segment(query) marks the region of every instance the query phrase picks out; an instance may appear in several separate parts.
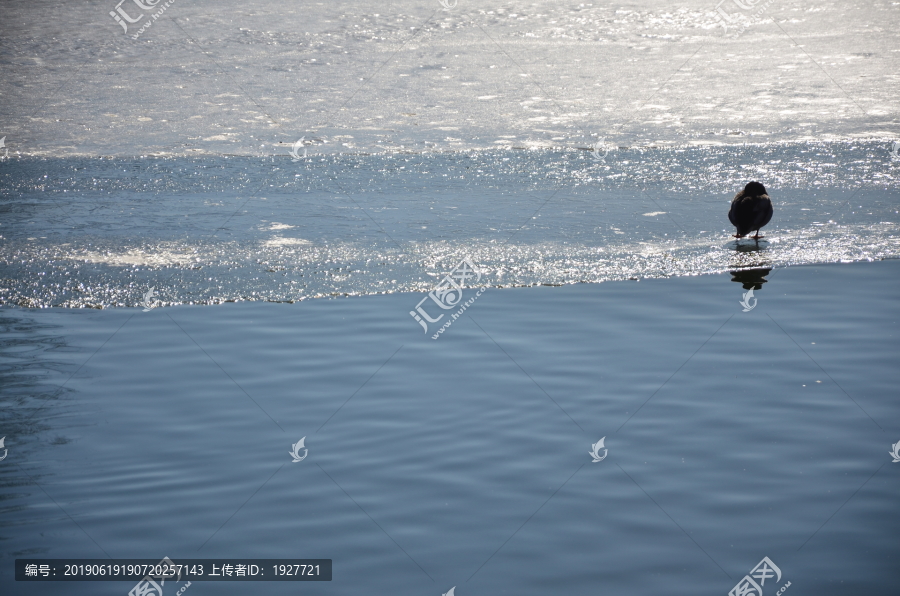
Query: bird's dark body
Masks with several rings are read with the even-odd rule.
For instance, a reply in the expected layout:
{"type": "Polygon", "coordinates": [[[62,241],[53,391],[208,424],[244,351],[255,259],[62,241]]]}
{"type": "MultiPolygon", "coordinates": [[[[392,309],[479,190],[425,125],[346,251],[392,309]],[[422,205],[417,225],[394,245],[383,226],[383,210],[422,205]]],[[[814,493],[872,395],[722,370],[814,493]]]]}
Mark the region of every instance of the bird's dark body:
{"type": "Polygon", "coordinates": [[[759,237],[759,229],[768,224],[773,215],[773,206],[764,186],[758,182],[750,182],[733,199],[728,216],[730,221],[737,229],[736,237],[740,238],[748,235],[751,231],[756,230],[759,237]]]}

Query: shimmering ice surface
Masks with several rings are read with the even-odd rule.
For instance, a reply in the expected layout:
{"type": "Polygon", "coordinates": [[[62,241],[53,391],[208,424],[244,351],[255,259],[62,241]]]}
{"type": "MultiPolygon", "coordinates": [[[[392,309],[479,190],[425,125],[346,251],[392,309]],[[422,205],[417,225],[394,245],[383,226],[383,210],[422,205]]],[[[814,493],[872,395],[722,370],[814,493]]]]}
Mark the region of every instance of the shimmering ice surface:
{"type": "MultiPolygon", "coordinates": [[[[177,0],[135,40],[136,30],[150,19],[151,10],[126,33],[109,14],[118,1],[97,0],[61,8],[25,0],[6,0],[0,30],[3,41],[0,131],[12,153],[47,156],[238,154],[261,157],[284,153],[302,136],[315,152],[537,147],[586,147],[603,138],[619,146],[633,146],[871,138],[895,141],[900,135],[897,32],[900,28],[900,12],[890,0],[799,3],[782,0],[671,0],[632,0],[626,3],[508,0],[501,2],[445,1],[446,11],[438,0],[345,0],[334,2],[255,0],[177,0]],[[730,18],[727,30],[717,6],[730,18]]],[[[142,13],[127,0],[123,10],[142,13]]]]}
{"type": "Polygon", "coordinates": [[[319,297],[427,290],[465,257],[483,272],[482,283],[500,287],[704,274],[749,267],[874,260],[900,257],[900,164],[882,143],[836,142],[655,149],[619,148],[598,159],[589,151],[560,150],[314,155],[295,163],[287,156],[266,159],[239,157],[99,159],[12,159],[0,164],[0,179],[8,190],[0,227],[0,300],[6,305],[91,307],[136,306],[153,286],[160,304],[204,304],[240,300],[293,301],[319,297]],[[732,195],[750,179],[764,181],[774,201],[775,215],[758,247],[752,240],[735,241],[726,215],[732,195]]]}

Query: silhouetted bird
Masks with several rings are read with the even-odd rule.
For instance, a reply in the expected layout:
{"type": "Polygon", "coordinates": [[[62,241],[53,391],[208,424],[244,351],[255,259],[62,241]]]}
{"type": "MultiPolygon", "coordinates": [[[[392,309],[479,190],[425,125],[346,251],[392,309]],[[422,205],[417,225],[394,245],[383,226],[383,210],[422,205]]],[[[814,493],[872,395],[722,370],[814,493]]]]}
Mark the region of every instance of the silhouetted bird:
{"type": "Polygon", "coordinates": [[[764,186],[760,183],[754,181],[748,183],[743,190],[738,193],[733,200],[728,215],[730,221],[738,229],[734,237],[741,238],[756,230],[757,234],[751,237],[756,240],[760,239],[759,230],[771,220],[773,213],[773,206],[764,186]]]}

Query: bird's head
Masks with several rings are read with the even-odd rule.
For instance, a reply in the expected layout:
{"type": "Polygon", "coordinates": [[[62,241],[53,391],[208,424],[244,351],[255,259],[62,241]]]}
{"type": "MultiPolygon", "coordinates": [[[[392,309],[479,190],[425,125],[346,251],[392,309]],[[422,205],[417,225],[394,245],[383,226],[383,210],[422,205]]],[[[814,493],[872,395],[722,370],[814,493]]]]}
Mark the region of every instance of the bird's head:
{"type": "Polygon", "coordinates": [[[751,181],[745,186],[744,191],[747,194],[755,196],[763,195],[767,194],[765,187],[760,183],[755,181],[751,181]]]}

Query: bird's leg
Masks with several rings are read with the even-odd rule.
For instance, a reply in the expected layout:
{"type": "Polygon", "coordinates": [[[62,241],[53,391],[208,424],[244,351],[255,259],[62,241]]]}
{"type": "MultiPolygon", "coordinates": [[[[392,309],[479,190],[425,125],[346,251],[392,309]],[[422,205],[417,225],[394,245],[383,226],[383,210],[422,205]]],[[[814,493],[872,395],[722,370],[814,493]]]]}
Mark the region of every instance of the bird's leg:
{"type": "Polygon", "coordinates": [[[759,234],[759,230],[757,230],[757,232],[754,236],[750,237],[758,241],[759,239],[764,238],[759,234]]]}
{"type": "Polygon", "coordinates": [[[745,236],[740,234],[736,234],[732,236],[739,239],[744,237],[745,236]]]}

